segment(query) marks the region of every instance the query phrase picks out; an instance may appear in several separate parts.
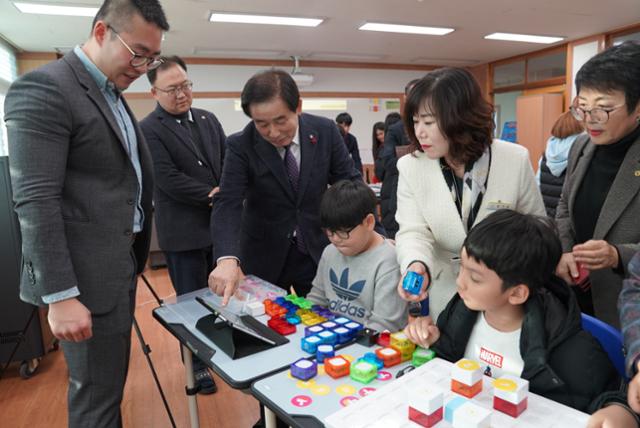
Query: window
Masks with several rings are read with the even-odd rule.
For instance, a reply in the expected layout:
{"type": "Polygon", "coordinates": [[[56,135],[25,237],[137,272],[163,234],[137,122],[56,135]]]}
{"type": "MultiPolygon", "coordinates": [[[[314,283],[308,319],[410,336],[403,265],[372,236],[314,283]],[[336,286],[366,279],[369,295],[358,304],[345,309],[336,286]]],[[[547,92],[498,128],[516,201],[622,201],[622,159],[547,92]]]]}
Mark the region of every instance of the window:
{"type": "Polygon", "coordinates": [[[620,36],[613,38],[613,45],[616,46],[623,43],[624,42],[630,40],[636,41],[640,41],[640,32],[636,32],[634,33],[628,34],[621,36],[620,36]]]}
{"type": "Polygon", "coordinates": [[[516,85],[525,84],[525,61],[518,61],[501,65],[497,65],[494,69],[494,88],[506,87],[516,85]]]}
{"type": "Polygon", "coordinates": [[[532,58],[527,61],[527,82],[533,82],[561,77],[565,77],[566,71],[566,50],[562,50],[562,51],[546,55],[538,56],[532,58]]]}

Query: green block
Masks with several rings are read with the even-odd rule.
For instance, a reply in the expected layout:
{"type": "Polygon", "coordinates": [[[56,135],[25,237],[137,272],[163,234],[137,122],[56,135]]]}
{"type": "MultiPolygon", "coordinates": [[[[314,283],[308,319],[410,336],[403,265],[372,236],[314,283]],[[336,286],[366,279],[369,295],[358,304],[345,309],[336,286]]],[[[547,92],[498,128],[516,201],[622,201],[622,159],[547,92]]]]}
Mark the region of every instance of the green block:
{"type": "Polygon", "coordinates": [[[360,359],[353,363],[350,369],[350,375],[351,379],[364,384],[367,384],[377,377],[378,371],[376,365],[362,359],[360,359]]]}
{"type": "Polygon", "coordinates": [[[413,354],[412,359],[412,365],[418,367],[431,360],[436,357],[434,350],[417,347],[413,354]]]}
{"type": "Polygon", "coordinates": [[[288,302],[292,302],[298,297],[292,294],[288,294],[285,298],[285,300],[290,301],[288,302]]]}

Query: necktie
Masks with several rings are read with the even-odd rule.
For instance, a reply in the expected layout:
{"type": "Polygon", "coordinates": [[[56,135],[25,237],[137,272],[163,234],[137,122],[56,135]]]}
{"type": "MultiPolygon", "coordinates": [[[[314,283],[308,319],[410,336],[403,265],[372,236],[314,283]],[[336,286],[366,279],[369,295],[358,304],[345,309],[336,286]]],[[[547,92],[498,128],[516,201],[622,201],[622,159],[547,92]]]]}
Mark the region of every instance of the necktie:
{"type": "Polygon", "coordinates": [[[292,187],[296,194],[298,190],[298,186],[299,170],[295,157],[291,151],[291,144],[285,147],[285,154],[284,158],[287,174],[292,187]]]}
{"type": "MultiPolygon", "coordinates": [[[[291,144],[287,146],[286,145],[285,150],[284,161],[287,174],[289,181],[293,189],[295,195],[297,196],[298,186],[299,172],[299,168],[295,157],[291,151],[291,144]]],[[[308,254],[306,247],[303,240],[302,234],[298,225],[296,223],[295,233],[296,237],[295,241],[297,249],[304,254],[308,254]]]]}

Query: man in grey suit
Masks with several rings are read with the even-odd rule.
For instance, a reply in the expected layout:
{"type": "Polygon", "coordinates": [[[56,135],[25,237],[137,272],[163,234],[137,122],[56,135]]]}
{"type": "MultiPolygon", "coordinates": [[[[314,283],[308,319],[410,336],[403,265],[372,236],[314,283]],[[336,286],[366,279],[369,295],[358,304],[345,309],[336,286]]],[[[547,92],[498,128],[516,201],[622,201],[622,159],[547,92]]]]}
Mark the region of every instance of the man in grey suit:
{"type": "Polygon", "coordinates": [[[135,79],[158,65],[162,33],[170,28],[158,0],[106,0],[94,19],[89,40],[58,61],[46,65],[18,79],[6,95],[5,107],[14,198],[21,229],[24,274],[21,279],[21,299],[37,305],[49,305],[48,320],[54,335],[60,339],[69,370],[68,410],[70,427],[121,427],[120,407],[128,366],[137,274],[143,270],[148,250],[153,179],[150,156],[140,129],[121,94],[135,79]]]}

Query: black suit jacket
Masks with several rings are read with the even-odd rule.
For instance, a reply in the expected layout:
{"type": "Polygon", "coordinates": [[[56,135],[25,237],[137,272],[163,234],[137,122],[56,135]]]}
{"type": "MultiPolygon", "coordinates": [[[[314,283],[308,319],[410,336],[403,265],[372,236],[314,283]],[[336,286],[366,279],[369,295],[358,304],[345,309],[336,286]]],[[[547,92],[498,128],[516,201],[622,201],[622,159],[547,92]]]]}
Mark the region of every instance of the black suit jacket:
{"type": "MultiPolygon", "coordinates": [[[[30,72],[14,82],[6,98],[5,108],[9,142],[11,174],[17,213],[21,225],[24,272],[21,283],[21,299],[34,304],[43,304],[41,297],[77,286],[81,293],[78,298],[94,315],[110,312],[120,302],[129,302],[129,291],[134,275],[143,271],[149,247],[153,178],[150,155],[141,132],[133,115],[123,100],[135,128],[142,171],[142,205],[144,212],[144,224],[133,245],[135,260],[131,257],[134,210],[139,184],[115,116],[97,85],[75,53],[70,52],[61,59],[30,72]]],[[[131,327],[129,315],[120,318],[121,326],[111,325],[113,329],[131,327]]]]}
{"type": "Polygon", "coordinates": [[[299,130],[301,150],[299,189],[296,196],[288,180],[283,160],[275,147],[260,136],[252,121],[240,132],[229,137],[227,141],[227,150],[219,194],[215,196],[212,217],[212,228],[216,243],[214,250],[215,258],[232,255],[239,258],[245,274],[254,274],[271,282],[276,282],[284,267],[286,258],[295,228],[298,224],[311,257],[317,262],[328,240],[320,228],[319,207],[322,196],[329,185],[343,179],[362,180],[360,173],[356,171],[335,123],[327,119],[303,113],[299,118],[299,130]]]}
{"type": "Polygon", "coordinates": [[[152,155],[156,179],[154,190],[154,203],[158,238],[160,247],[168,251],[183,251],[207,247],[212,243],[210,230],[211,200],[208,196],[211,190],[219,184],[225,147],[225,134],[218,120],[211,112],[191,107],[192,118],[196,122],[205,151],[199,155],[190,141],[189,132],[158,104],[156,109],[140,122],[141,127],[152,155]],[[206,159],[200,159],[201,155],[206,159]]]}
{"type": "Polygon", "coordinates": [[[347,150],[352,159],[353,159],[356,170],[362,173],[362,163],[359,151],[359,149],[356,137],[350,133],[348,133],[344,136],[344,140],[347,147],[347,150]]]}

